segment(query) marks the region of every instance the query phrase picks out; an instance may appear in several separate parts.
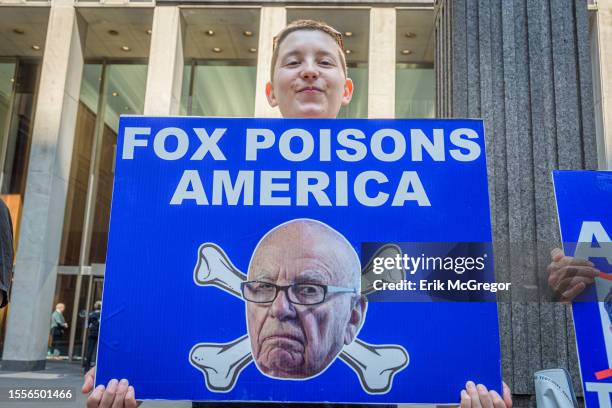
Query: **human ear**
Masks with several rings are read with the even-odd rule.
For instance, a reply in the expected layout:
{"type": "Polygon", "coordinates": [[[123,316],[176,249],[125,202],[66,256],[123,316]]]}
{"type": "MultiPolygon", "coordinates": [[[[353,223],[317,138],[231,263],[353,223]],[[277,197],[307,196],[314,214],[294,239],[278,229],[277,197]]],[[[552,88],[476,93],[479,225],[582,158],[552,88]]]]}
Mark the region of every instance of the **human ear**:
{"type": "Polygon", "coordinates": [[[271,82],[267,82],[265,90],[266,96],[270,106],[274,107],[278,106],[278,103],[274,94],[273,86],[271,82]]]}
{"type": "Polygon", "coordinates": [[[349,78],[347,78],[345,82],[343,94],[342,99],[342,105],[347,105],[349,104],[351,100],[353,95],[354,87],[353,81],[349,78]]]}
{"type": "Polygon", "coordinates": [[[344,342],[345,345],[348,345],[353,342],[357,335],[364,321],[367,308],[367,304],[365,296],[359,294],[359,296],[354,303],[351,309],[348,323],[345,331],[344,342]]]}

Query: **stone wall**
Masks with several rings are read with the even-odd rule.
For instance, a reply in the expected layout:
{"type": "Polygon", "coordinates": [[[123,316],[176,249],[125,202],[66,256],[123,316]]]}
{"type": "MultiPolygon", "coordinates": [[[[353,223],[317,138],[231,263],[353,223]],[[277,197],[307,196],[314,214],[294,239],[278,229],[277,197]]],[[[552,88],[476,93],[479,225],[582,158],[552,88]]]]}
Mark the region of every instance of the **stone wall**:
{"type": "Polygon", "coordinates": [[[559,233],[550,171],[554,169],[596,169],[597,160],[586,0],[436,0],[436,40],[437,116],[483,118],[485,123],[490,199],[494,239],[496,243],[496,271],[498,280],[519,282],[533,289],[535,301],[504,301],[499,303],[503,375],[515,395],[516,406],[534,406],[533,372],[543,368],[565,367],[571,372],[577,394],[582,395],[570,307],[536,300],[546,289],[545,276],[551,247],[559,245],[559,233]]]}

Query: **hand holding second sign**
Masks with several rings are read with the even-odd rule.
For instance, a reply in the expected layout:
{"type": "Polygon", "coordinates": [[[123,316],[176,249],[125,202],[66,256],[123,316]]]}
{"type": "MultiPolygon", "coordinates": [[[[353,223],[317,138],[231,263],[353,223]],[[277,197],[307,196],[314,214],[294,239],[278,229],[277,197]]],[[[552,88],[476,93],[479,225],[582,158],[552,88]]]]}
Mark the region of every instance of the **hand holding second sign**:
{"type": "Polygon", "coordinates": [[[566,256],[560,248],[556,248],[551,251],[551,263],[547,266],[547,271],[549,275],[548,282],[554,293],[561,301],[570,302],[584,290],[586,286],[594,282],[594,278],[599,275],[599,271],[595,269],[593,263],[587,260],[566,256]]]}

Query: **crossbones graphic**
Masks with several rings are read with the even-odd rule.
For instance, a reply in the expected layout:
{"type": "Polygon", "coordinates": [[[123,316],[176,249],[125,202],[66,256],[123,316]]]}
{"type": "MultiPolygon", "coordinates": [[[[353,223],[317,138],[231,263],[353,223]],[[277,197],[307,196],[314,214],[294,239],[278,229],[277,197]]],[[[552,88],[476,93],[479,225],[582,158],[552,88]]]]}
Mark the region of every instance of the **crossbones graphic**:
{"type": "MultiPolygon", "coordinates": [[[[363,390],[369,394],[384,394],[390,391],[395,374],[404,369],[409,364],[409,355],[402,346],[389,344],[373,345],[357,338],[351,343],[344,346],[338,357],[356,373],[363,390]]],[[[234,387],[240,374],[253,360],[249,336],[246,334],[233,341],[226,343],[199,343],[193,346],[189,355],[189,361],[196,368],[202,372],[207,389],[212,392],[221,393],[230,392],[234,387]]],[[[246,276],[233,264],[222,248],[212,242],[200,245],[193,278],[196,285],[201,286],[215,287],[243,300],[241,292],[241,283],[247,280],[246,276]]],[[[395,245],[388,244],[381,247],[362,270],[362,294],[373,293],[373,280],[382,280],[388,282],[396,282],[405,278],[405,270],[391,270],[382,275],[372,274],[372,260],[376,257],[394,257],[402,251],[395,245]]]]}

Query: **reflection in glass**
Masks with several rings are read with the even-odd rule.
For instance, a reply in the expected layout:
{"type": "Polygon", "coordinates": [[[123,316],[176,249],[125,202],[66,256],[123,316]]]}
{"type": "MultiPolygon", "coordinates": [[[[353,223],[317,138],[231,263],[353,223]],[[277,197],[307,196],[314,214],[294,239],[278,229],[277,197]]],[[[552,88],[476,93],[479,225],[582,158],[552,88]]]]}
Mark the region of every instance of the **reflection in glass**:
{"type": "Polygon", "coordinates": [[[2,146],[5,138],[5,131],[8,124],[11,98],[14,83],[15,63],[12,62],[8,63],[0,63],[0,146],[2,146]]]}
{"type": "Polygon", "coordinates": [[[116,144],[120,114],[143,114],[144,98],[146,84],[147,66],[140,64],[136,65],[120,64],[107,65],[99,64],[86,64],[84,68],[71,168],[60,259],[60,265],[79,265],[86,211],[87,197],[92,170],[92,156],[96,138],[101,138],[100,150],[96,153],[99,163],[95,178],[96,186],[91,231],[91,242],[89,254],[84,261],[86,265],[105,262],[109,218],[116,144]],[[97,115],[100,108],[102,116],[97,115]]]}
{"type": "Polygon", "coordinates": [[[108,65],[106,73],[107,77],[106,98],[103,115],[104,121],[104,126],[102,130],[102,138],[101,149],[98,153],[99,164],[92,231],[90,252],[88,264],[99,263],[105,263],[112,192],[114,176],[114,166],[119,118],[120,114],[143,114],[146,84],[147,65],[108,65]]]}
{"type": "MultiPolygon", "coordinates": [[[[90,274],[84,272],[96,268],[85,268],[93,263],[105,263],[116,144],[120,114],[142,114],[143,109],[147,69],[146,65],[109,64],[86,64],[83,71],[70,173],[59,264],[63,266],[77,266],[71,293],[61,294],[63,287],[62,278],[69,279],[60,273],[56,290],[56,297],[70,297],[66,304],[78,308],[66,312],[66,319],[71,321],[74,341],[68,351],[71,356],[78,358],[83,355],[84,343],[87,337],[86,316],[92,304],[91,290],[97,287],[90,274]],[[84,231],[91,231],[86,236],[84,231]]],[[[99,301],[100,294],[94,296],[99,301]]]]}
{"type": "MultiPolygon", "coordinates": [[[[83,275],[80,282],[81,284],[81,288],[79,292],[78,307],[78,311],[76,323],[75,339],[73,349],[73,356],[81,356],[83,351],[83,344],[84,330],[86,329],[87,305],[87,298],[88,290],[92,276],[90,275],[83,275]]],[[[74,293],[71,302],[72,304],[74,297],[74,293]]],[[[71,313],[70,317],[72,317],[71,313]]]]}
{"type": "Polygon", "coordinates": [[[119,117],[123,114],[142,114],[144,107],[144,102],[147,72],[147,65],[139,65],[115,64],[113,65],[107,65],[107,71],[106,104],[104,108],[104,124],[110,128],[109,130],[115,133],[115,138],[118,131],[119,117]]]}
{"type": "Polygon", "coordinates": [[[354,91],[352,99],[349,105],[342,107],[338,115],[338,118],[368,118],[368,70],[367,65],[362,66],[354,67],[348,67],[348,75],[350,79],[352,79],[354,86],[354,91]]]}
{"type": "Polygon", "coordinates": [[[17,66],[17,71],[15,77],[15,91],[7,136],[3,168],[3,176],[1,190],[2,194],[18,194],[23,197],[25,190],[27,170],[32,130],[36,88],[38,79],[40,64],[36,62],[26,62],[20,61],[17,66]]]}
{"type": "Polygon", "coordinates": [[[85,212],[86,200],[91,161],[92,148],[94,139],[103,65],[98,64],[85,64],[83,73],[75,134],[64,221],[64,226],[59,265],[79,265],[79,259],[85,212]]]}
{"type": "Polygon", "coordinates": [[[191,97],[192,93],[191,88],[193,81],[191,77],[192,69],[192,65],[187,63],[184,67],[182,85],[181,95],[180,110],[180,115],[184,116],[189,114],[191,111],[191,97]]]}
{"type": "Polygon", "coordinates": [[[413,68],[406,65],[408,64],[398,64],[396,71],[396,82],[395,115],[396,118],[433,118],[435,115],[435,76],[433,68],[413,68]]]}
{"type": "Polygon", "coordinates": [[[248,65],[235,65],[236,61],[216,61],[203,64],[198,63],[191,68],[185,68],[183,80],[183,94],[181,102],[181,113],[196,116],[250,117],[254,116],[256,81],[256,67],[248,65]]]}

